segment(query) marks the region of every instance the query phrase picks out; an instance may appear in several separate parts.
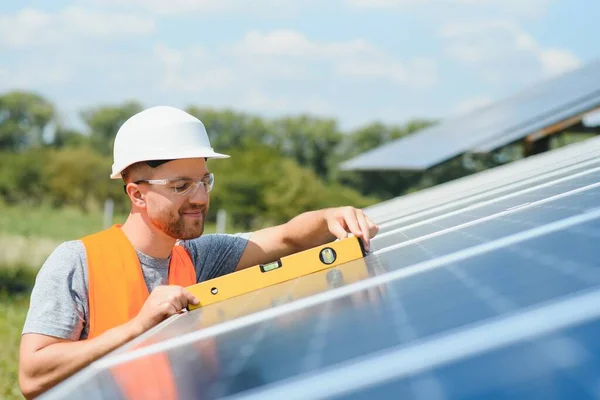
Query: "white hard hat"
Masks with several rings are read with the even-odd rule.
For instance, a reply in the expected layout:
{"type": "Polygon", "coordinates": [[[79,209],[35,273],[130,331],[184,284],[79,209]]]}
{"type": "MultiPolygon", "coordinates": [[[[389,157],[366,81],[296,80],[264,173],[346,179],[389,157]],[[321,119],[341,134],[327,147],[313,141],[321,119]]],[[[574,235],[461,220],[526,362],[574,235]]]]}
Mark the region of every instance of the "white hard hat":
{"type": "Polygon", "coordinates": [[[114,161],[110,178],[115,179],[121,178],[121,172],[129,166],[140,161],[181,159],[186,158],[226,158],[230,156],[214,152],[211,146],[205,127],[200,120],[184,111],[173,107],[165,106],[155,106],[147,109],[136,114],[127,120],[118,131],[114,143],[114,161]]]}

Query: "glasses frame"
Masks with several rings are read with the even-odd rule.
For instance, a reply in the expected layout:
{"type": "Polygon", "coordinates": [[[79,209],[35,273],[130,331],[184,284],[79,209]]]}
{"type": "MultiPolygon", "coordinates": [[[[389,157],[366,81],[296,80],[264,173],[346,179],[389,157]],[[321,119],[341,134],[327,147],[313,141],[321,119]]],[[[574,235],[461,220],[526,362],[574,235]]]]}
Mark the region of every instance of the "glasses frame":
{"type": "MultiPolygon", "coordinates": [[[[191,195],[195,194],[201,185],[206,194],[207,193],[211,192],[214,186],[214,173],[210,173],[201,178],[192,178],[184,177],[172,179],[162,179],[140,180],[135,181],[132,183],[139,184],[144,183],[152,185],[157,185],[166,186],[175,182],[182,181],[192,181],[191,185],[185,190],[179,193],[175,187],[170,188],[175,195],[182,196],[191,195]]],[[[126,185],[125,188],[126,191],[126,185]]]]}

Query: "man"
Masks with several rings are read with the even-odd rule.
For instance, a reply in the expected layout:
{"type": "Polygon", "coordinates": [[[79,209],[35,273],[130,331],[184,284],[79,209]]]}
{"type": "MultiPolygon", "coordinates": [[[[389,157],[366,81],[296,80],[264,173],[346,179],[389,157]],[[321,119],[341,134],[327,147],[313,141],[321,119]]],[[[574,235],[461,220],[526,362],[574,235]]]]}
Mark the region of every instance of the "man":
{"type": "Polygon", "coordinates": [[[370,238],[377,233],[378,227],[360,210],[349,207],[328,209],[304,213],[282,225],[260,230],[250,234],[201,236],[214,179],[207,166],[207,159],[229,157],[213,151],[203,124],[198,119],[176,108],[161,106],[147,109],[130,118],[119,130],[115,139],[111,179],[123,179],[125,192],[131,201],[131,211],[125,223],[81,239],[63,243],[49,256],[37,276],[20,346],[19,380],[23,394],[28,398],[38,395],[92,362],[151,328],[170,316],[199,301],[183,287],[272,260],[344,237],[351,233],[362,239],[368,252],[370,238]]]}

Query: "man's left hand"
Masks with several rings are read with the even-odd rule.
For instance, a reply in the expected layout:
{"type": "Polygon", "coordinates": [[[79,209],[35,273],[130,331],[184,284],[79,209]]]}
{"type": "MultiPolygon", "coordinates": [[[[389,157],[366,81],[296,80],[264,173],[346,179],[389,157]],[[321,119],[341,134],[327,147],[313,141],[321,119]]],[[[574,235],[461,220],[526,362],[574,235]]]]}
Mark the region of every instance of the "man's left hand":
{"type": "Polygon", "coordinates": [[[324,210],[324,216],[330,233],[339,239],[344,239],[350,233],[362,240],[364,245],[365,251],[370,252],[370,242],[371,238],[375,237],[380,228],[360,209],[352,207],[338,207],[324,210]]]}

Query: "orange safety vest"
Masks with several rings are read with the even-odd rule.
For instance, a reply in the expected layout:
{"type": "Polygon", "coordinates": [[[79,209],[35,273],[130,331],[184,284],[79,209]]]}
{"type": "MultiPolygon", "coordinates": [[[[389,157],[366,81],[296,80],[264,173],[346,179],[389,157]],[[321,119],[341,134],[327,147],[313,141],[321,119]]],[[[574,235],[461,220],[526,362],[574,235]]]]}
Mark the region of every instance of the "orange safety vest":
{"type": "MultiPolygon", "coordinates": [[[[110,329],[128,322],[138,314],[149,295],[137,254],[133,246],[117,224],[106,230],[81,238],[86,250],[88,269],[89,325],[88,339],[96,337],[110,329]]],[[[140,358],[121,366],[112,369],[113,375],[128,399],[145,398],[175,399],[178,397],[167,354],[155,354],[140,358]]],[[[181,246],[176,245],[173,249],[169,266],[169,284],[186,287],[196,283],[195,268],[186,250],[181,246]]]]}

